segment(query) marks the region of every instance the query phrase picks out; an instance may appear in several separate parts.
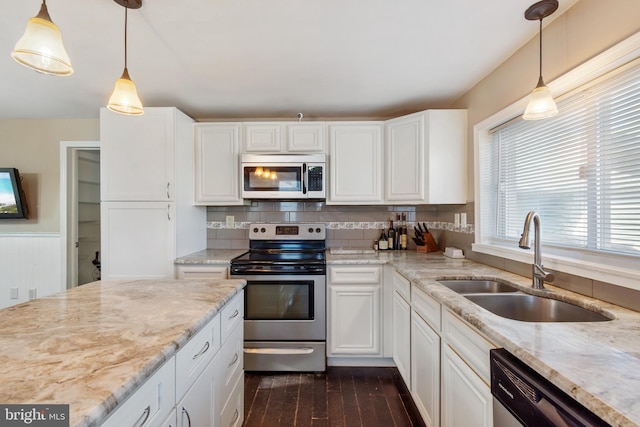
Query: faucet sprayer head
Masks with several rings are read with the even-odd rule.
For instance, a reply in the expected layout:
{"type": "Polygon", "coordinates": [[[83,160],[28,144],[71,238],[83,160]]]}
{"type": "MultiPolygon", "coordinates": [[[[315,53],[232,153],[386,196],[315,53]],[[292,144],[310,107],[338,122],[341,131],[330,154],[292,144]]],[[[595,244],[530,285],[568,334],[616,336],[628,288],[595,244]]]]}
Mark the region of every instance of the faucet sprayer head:
{"type": "Polygon", "coordinates": [[[536,215],[535,211],[530,211],[527,215],[525,219],[523,232],[519,241],[519,247],[523,249],[530,249],[529,242],[529,233],[530,225],[531,221],[536,215]]]}

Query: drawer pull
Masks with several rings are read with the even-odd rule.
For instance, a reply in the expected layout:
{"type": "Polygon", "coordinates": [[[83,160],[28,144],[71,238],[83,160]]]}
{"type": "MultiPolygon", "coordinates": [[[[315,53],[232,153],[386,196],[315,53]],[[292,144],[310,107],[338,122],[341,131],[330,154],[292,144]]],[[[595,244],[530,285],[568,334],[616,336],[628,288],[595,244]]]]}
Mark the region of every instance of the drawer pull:
{"type": "Polygon", "coordinates": [[[199,352],[193,356],[193,360],[194,360],[200,357],[209,350],[210,346],[210,345],[209,341],[207,341],[199,352]]]}
{"type": "Polygon", "coordinates": [[[230,427],[232,426],[238,421],[239,417],[239,412],[237,408],[236,408],[234,413],[234,417],[232,421],[229,425],[230,427]]]}
{"type": "Polygon", "coordinates": [[[312,354],[315,350],[312,348],[245,348],[243,353],[254,354],[264,354],[281,355],[312,354]]]}
{"type": "Polygon", "coordinates": [[[144,425],[147,421],[149,417],[150,413],[150,406],[147,406],[140,417],[133,425],[133,427],[140,427],[144,425]]]}
{"type": "Polygon", "coordinates": [[[230,367],[236,363],[238,361],[239,357],[237,352],[236,351],[232,360],[228,365],[228,367],[230,367]]]}
{"type": "Polygon", "coordinates": [[[184,406],[182,409],[182,414],[187,416],[188,426],[191,427],[191,423],[189,414],[186,408],[184,406]]]}
{"type": "Polygon", "coordinates": [[[234,318],[238,316],[239,315],[239,311],[237,308],[232,315],[228,318],[229,320],[234,318]]]}

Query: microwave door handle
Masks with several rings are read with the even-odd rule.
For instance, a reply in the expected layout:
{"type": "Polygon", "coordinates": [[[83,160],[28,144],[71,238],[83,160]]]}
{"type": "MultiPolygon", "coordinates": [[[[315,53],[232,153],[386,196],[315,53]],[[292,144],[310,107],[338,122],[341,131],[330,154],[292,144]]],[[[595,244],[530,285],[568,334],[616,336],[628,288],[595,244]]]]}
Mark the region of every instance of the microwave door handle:
{"type": "Polygon", "coordinates": [[[307,183],[308,177],[307,168],[307,164],[305,163],[304,162],[302,166],[303,180],[303,185],[302,192],[305,196],[307,193],[307,183]]]}

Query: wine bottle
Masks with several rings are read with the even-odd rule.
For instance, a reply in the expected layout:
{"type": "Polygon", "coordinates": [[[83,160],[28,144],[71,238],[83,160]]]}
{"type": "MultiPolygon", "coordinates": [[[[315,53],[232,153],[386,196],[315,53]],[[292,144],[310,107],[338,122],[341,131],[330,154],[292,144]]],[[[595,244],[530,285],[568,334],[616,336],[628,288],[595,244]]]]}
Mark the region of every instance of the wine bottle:
{"type": "Polygon", "coordinates": [[[396,231],[394,228],[393,219],[391,216],[389,224],[389,228],[387,232],[388,247],[389,251],[395,249],[396,235],[395,237],[396,231]]]}
{"type": "Polygon", "coordinates": [[[385,232],[384,227],[381,231],[381,234],[378,243],[378,250],[387,250],[388,248],[388,243],[387,236],[385,232]]]}
{"type": "Polygon", "coordinates": [[[402,250],[407,250],[408,242],[408,238],[406,220],[406,213],[403,212],[402,215],[401,231],[400,236],[400,245],[402,250]]]}

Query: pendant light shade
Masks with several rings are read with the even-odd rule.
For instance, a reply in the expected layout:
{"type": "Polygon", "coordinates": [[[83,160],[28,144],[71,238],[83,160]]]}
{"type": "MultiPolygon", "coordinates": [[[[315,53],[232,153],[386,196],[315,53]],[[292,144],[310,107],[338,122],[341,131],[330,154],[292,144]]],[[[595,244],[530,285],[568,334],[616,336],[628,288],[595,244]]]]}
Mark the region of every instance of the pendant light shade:
{"type": "Polygon", "coordinates": [[[540,20],[539,43],[539,79],[536,87],[531,94],[529,100],[528,104],[523,115],[523,119],[528,120],[538,120],[548,118],[555,116],[558,112],[557,106],[549,89],[544,83],[542,75],[542,20],[557,10],[558,4],[558,0],[542,0],[529,7],[525,13],[526,20],[540,20]]]}
{"type": "Polygon", "coordinates": [[[128,10],[130,7],[137,8],[141,7],[141,1],[132,1],[131,7],[127,0],[113,0],[125,7],[125,21],[124,44],[124,69],[121,77],[116,81],[114,89],[109,99],[107,107],[109,110],[126,115],[140,115],[144,114],[143,106],[138,96],[136,87],[129,75],[127,65],[127,22],[128,10]]]}
{"type": "Polygon", "coordinates": [[[19,63],[36,71],[47,74],[61,76],[66,76],[71,75],[73,71],[69,57],[64,47],[61,34],[58,28],[52,21],[49,15],[45,1],[43,0],[40,11],[37,16],[30,18],[28,22],[27,27],[22,37],[16,44],[11,56],[19,63]]]}
{"type": "Polygon", "coordinates": [[[107,108],[112,111],[129,115],[140,115],[144,113],[142,104],[138,96],[136,87],[132,80],[130,79],[127,68],[125,68],[121,77],[116,81],[114,89],[110,97],[107,108]]]}

